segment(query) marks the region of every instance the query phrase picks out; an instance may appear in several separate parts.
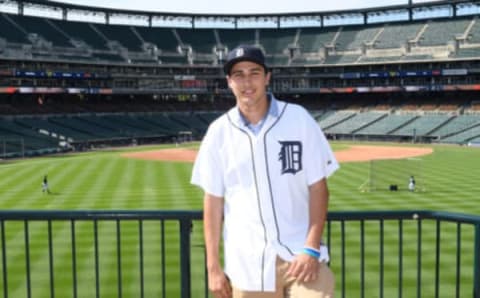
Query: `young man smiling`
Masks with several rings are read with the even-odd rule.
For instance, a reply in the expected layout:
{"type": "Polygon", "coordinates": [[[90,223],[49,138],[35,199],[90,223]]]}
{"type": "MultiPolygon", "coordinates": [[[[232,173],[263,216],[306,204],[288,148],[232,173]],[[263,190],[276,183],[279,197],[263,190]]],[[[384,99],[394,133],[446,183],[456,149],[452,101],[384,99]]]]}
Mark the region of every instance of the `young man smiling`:
{"type": "Polygon", "coordinates": [[[241,45],[229,52],[224,68],[228,85],[236,99],[236,106],[220,117],[211,124],[203,140],[193,169],[191,182],[204,190],[204,229],[209,287],[215,298],[307,298],[334,297],[334,276],[326,264],[329,259],[328,250],[321,242],[328,206],[327,178],[338,168],[338,164],[325,137],[317,123],[304,108],[278,100],[267,91],[271,76],[265,63],[263,52],[255,46],[241,45]],[[220,258],[220,248],[222,225],[224,245],[224,270],[220,258]]]}

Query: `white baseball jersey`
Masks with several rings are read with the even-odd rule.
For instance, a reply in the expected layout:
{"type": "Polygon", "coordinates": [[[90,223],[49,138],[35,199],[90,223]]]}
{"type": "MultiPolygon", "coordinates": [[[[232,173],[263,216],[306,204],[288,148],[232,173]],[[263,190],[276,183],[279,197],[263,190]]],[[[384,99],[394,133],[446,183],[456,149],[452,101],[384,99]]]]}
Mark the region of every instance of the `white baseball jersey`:
{"type": "MultiPolygon", "coordinates": [[[[300,106],[279,101],[272,97],[270,105],[276,105],[277,115],[267,114],[264,124],[257,135],[249,131],[236,106],[211,124],[204,138],[194,165],[191,182],[199,186],[207,193],[224,198],[224,247],[225,271],[236,288],[248,291],[275,291],[275,261],[277,256],[287,261],[292,261],[295,254],[300,252],[305,244],[309,223],[309,195],[308,186],[332,174],[339,166],[324,135],[319,126],[306,110],[300,106]]],[[[328,260],[328,252],[325,246],[321,246],[321,260],[328,260]]]]}

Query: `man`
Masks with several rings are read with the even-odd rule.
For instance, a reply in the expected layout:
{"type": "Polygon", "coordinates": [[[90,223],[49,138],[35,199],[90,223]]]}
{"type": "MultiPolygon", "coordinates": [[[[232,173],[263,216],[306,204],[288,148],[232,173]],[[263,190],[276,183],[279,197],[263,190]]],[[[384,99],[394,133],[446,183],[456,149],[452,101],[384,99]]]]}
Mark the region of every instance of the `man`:
{"type": "Polygon", "coordinates": [[[334,281],[333,275],[326,263],[329,259],[327,248],[321,242],[328,206],[328,191],[326,178],[338,168],[338,164],[319,126],[305,109],[297,105],[279,101],[266,91],[270,78],[263,53],[259,48],[243,44],[229,53],[224,67],[228,84],[236,99],[236,106],[220,117],[211,124],[203,140],[193,169],[191,182],[204,190],[204,229],[209,287],[215,298],[222,298],[333,297],[334,281]],[[225,270],[222,269],[219,249],[223,223],[224,256],[225,270]]]}
{"type": "Polygon", "coordinates": [[[414,190],[415,192],[415,180],[413,174],[411,177],[410,175],[408,187],[409,191],[413,192],[414,190]]]}
{"type": "Polygon", "coordinates": [[[50,192],[49,188],[47,175],[44,175],[44,177],[42,183],[42,192],[45,193],[50,194],[50,192]]]}

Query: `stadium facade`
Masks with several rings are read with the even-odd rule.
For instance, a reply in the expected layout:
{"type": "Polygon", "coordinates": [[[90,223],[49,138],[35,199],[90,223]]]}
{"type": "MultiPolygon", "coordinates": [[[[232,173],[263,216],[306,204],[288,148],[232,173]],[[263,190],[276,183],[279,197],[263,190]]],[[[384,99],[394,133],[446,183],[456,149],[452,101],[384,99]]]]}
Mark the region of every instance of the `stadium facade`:
{"type": "Polygon", "coordinates": [[[438,1],[343,11],[312,12],[300,14],[226,15],[204,15],[116,10],[41,1],[8,1],[0,2],[0,133],[4,157],[18,155],[19,151],[35,154],[74,147],[81,148],[103,143],[120,144],[139,142],[172,141],[180,132],[191,131],[194,137],[200,137],[210,121],[234,104],[221,67],[228,50],[241,43],[258,45],[264,50],[273,75],[270,88],[278,97],[301,103],[312,112],[330,138],[465,143],[480,142],[480,101],[477,94],[480,89],[480,5],[474,1],[438,1]]]}

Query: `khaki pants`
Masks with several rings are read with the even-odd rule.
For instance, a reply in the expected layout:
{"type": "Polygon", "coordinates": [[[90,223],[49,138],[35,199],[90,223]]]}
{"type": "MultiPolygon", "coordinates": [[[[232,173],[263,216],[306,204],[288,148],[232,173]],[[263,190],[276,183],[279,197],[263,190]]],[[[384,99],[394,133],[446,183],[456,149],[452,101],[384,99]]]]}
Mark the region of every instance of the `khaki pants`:
{"type": "Polygon", "coordinates": [[[286,273],[288,269],[289,263],[277,257],[276,266],[276,292],[258,292],[242,291],[233,287],[233,298],[334,298],[334,285],[335,283],[333,274],[329,267],[324,263],[320,263],[318,275],[317,279],[315,281],[306,283],[301,282],[297,282],[294,278],[286,276],[286,273]]]}

